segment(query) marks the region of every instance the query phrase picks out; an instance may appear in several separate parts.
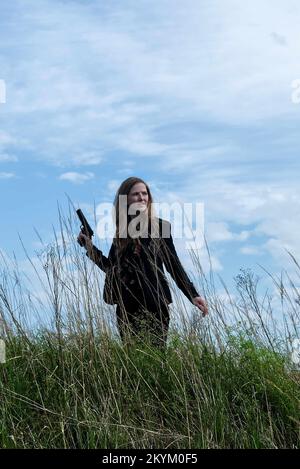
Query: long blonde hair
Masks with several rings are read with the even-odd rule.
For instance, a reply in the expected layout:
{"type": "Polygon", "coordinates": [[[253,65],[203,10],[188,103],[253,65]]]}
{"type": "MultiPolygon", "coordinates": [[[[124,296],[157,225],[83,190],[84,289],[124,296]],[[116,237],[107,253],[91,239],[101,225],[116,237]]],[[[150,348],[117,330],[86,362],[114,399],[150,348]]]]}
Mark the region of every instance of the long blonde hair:
{"type": "MultiPolygon", "coordinates": [[[[114,201],[115,216],[116,230],[115,234],[114,241],[120,253],[127,247],[130,242],[132,242],[132,238],[128,237],[120,237],[120,196],[128,196],[133,186],[137,183],[143,183],[147,189],[148,197],[147,216],[148,220],[148,226],[151,226],[151,224],[155,218],[154,211],[152,206],[153,202],[153,198],[150,189],[148,185],[145,181],[140,178],[136,177],[130,177],[122,182],[116,194],[114,201]]],[[[129,219],[128,214],[128,204],[127,202],[126,225],[127,229],[129,219]]]]}

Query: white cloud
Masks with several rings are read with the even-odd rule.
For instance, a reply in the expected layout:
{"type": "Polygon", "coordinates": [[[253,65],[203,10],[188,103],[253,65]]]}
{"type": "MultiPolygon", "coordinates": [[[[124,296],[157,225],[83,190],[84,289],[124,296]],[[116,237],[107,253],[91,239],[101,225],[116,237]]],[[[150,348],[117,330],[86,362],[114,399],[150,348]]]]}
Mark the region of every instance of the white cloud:
{"type": "MultiPolygon", "coordinates": [[[[248,4],[244,2],[213,0],[208,4],[194,0],[188,0],[183,4],[157,0],[151,3],[151,15],[148,2],[142,2],[136,7],[125,1],[116,8],[113,4],[106,7],[79,3],[43,1],[38,7],[35,2],[11,4],[18,22],[9,21],[3,31],[9,45],[22,44],[19,54],[12,55],[9,48],[0,63],[7,73],[11,99],[6,105],[7,128],[18,128],[18,134],[25,136],[23,123],[26,118],[26,136],[30,138],[34,150],[31,154],[55,163],[64,163],[71,153],[73,162],[80,164],[97,164],[102,161],[99,156],[112,149],[122,149],[137,155],[171,157],[174,146],[159,141],[155,132],[157,127],[183,122],[209,120],[234,124],[259,124],[266,119],[290,116],[299,119],[298,109],[291,104],[290,80],[299,75],[299,5],[292,0],[286,1],[284,8],[279,1],[261,3],[255,0],[248,4]],[[27,40],[22,42],[25,30],[27,40]],[[82,153],[75,153],[79,147],[82,153]]],[[[188,156],[190,151],[198,152],[198,158],[203,156],[198,142],[196,150],[187,144],[178,150],[184,156],[181,165],[191,165],[194,158],[188,156]]]]}
{"type": "Polygon", "coordinates": [[[244,182],[237,185],[223,179],[216,174],[213,186],[204,178],[199,182],[190,178],[186,185],[185,189],[178,188],[178,196],[184,190],[185,195],[190,201],[203,199],[205,206],[205,227],[208,239],[210,243],[234,240],[240,242],[247,241],[272,257],[280,266],[288,265],[285,249],[289,249],[300,260],[299,222],[300,216],[300,193],[297,182],[276,182],[260,183],[244,182]],[[231,224],[237,225],[241,230],[240,233],[233,233],[230,229],[231,224]],[[246,226],[250,226],[250,229],[241,229],[246,226]]]}
{"type": "Polygon", "coordinates": [[[0,130],[0,146],[10,144],[17,142],[16,141],[11,135],[6,132],[0,130]]]}
{"type": "Polygon", "coordinates": [[[120,180],[112,179],[107,182],[107,187],[109,191],[113,194],[115,194],[119,187],[121,183],[121,181],[120,180]]]}
{"type": "Polygon", "coordinates": [[[157,143],[151,139],[150,135],[146,132],[136,128],[128,131],[125,136],[120,136],[117,142],[117,146],[122,149],[143,157],[145,156],[149,156],[151,157],[164,154],[166,150],[168,150],[169,146],[163,144],[157,143]]]}
{"type": "Polygon", "coordinates": [[[0,153],[0,163],[5,162],[17,162],[18,160],[18,159],[15,155],[11,155],[6,153],[0,153]]]}
{"type": "Polygon", "coordinates": [[[262,254],[262,250],[261,248],[256,246],[252,246],[248,245],[248,246],[241,247],[239,251],[243,254],[246,255],[253,255],[255,256],[260,255],[262,254]]]}
{"type": "Polygon", "coordinates": [[[15,139],[8,133],[0,130],[0,163],[14,162],[18,161],[18,157],[11,153],[10,148],[12,146],[16,144],[17,143],[16,139],[15,139]]]}
{"type": "Polygon", "coordinates": [[[72,161],[77,165],[97,165],[103,161],[103,156],[96,152],[83,152],[81,153],[73,156],[72,161]]]}
{"type": "Polygon", "coordinates": [[[5,104],[6,102],[6,84],[4,80],[2,79],[0,79],[0,104],[5,104]]]}
{"type": "Polygon", "coordinates": [[[242,242],[246,240],[251,236],[251,231],[243,230],[237,233],[230,231],[229,224],[223,221],[221,222],[209,222],[205,224],[206,239],[210,245],[210,243],[215,243],[227,241],[238,241],[242,242]]]}
{"type": "Polygon", "coordinates": [[[11,179],[16,177],[15,173],[9,172],[0,172],[0,179],[11,179]]]}
{"type": "Polygon", "coordinates": [[[71,172],[68,172],[61,174],[59,177],[60,180],[65,180],[75,184],[82,184],[94,178],[94,174],[90,172],[84,173],[71,172]]]}
{"type": "Polygon", "coordinates": [[[228,241],[233,239],[234,235],[232,232],[231,233],[227,224],[223,222],[212,222],[207,224],[206,225],[206,235],[208,243],[218,242],[223,241],[228,241]]]}

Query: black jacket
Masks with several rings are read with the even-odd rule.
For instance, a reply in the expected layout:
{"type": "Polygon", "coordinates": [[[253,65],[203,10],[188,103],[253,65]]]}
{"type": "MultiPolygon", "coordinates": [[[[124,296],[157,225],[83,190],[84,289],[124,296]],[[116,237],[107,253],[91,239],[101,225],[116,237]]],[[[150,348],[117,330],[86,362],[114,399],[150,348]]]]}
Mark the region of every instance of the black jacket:
{"type": "Polygon", "coordinates": [[[147,238],[140,238],[140,255],[134,254],[135,242],[131,242],[120,258],[114,242],[111,246],[108,257],[104,256],[101,251],[94,246],[91,255],[87,254],[106,275],[103,298],[106,303],[122,305],[128,310],[133,310],[141,304],[150,310],[157,310],[163,304],[168,304],[172,302],[172,298],[169,286],[164,274],[163,265],[170,274],[180,289],[191,302],[194,297],[199,296],[193,284],[189,279],[177,255],[171,234],[171,227],[170,223],[159,218],[159,234],[157,238],[151,238],[150,234],[147,238]]]}

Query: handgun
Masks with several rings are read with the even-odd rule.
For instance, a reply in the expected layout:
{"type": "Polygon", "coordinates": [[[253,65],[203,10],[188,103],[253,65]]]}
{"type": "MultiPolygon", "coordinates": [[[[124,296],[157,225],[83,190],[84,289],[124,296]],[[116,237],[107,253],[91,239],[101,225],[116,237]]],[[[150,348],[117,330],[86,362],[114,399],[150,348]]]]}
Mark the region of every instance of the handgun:
{"type": "MultiPolygon", "coordinates": [[[[80,208],[76,212],[81,223],[81,232],[85,235],[89,237],[91,239],[94,234],[94,233],[88,222],[80,208]]],[[[80,241],[78,240],[79,245],[81,246],[85,246],[85,242],[84,241],[80,241]]]]}

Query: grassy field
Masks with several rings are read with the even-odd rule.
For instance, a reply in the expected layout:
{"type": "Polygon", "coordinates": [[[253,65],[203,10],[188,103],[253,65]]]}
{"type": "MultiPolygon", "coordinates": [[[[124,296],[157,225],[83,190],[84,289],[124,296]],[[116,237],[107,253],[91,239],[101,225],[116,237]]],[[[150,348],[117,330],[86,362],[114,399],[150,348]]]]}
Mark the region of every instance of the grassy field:
{"type": "Polygon", "coordinates": [[[124,348],[107,323],[107,311],[101,300],[100,272],[80,253],[73,240],[64,235],[54,248],[36,258],[37,263],[31,262],[32,270],[40,285],[39,301],[33,301],[33,293],[22,285],[22,274],[16,263],[3,258],[0,282],[0,307],[2,335],[6,345],[6,362],[0,365],[0,447],[5,448],[253,448],[299,448],[300,394],[300,370],[291,360],[291,342],[299,331],[299,305],[292,296],[293,284],[287,288],[273,277],[274,284],[280,291],[282,318],[272,310],[272,303],[258,294],[258,282],[251,272],[242,271],[236,280],[237,296],[233,301],[228,292],[228,302],[218,297],[211,278],[207,281],[196,259],[195,266],[199,273],[199,290],[205,294],[210,308],[209,318],[203,320],[195,310],[193,314],[177,304],[179,322],[172,325],[166,350],[162,352],[139,342],[124,348]],[[30,326],[29,317],[36,320],[34,327],[30,326]]]}
{"type": "Polygon", "coordinates": [[[45,333],[28,339],[20,336],[12,337],[7,343],[8,362],[1,366],[1,411],[0,443],[2,448],[256,448],[299,448],[299,375],[286,370],[284,357],[276,353],[242,338],[235,338],[220,352],[191,338],[172,337],[165,354],[152,350],[141,344],[125,349],[109,337],[101,336],[78,335],[68,339],[59,339],[53,335],[45,333]]]}

